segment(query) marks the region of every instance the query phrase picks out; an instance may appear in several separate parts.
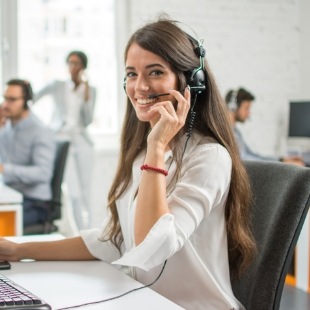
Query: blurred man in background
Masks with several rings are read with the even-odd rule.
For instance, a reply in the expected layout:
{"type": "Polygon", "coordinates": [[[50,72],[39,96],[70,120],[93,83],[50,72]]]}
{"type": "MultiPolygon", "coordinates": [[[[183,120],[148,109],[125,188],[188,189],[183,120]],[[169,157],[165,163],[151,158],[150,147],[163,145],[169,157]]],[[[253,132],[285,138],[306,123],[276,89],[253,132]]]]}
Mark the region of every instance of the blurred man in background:
{"type": "Polygon", "coordinates": [[[249,118],[251,109],[252,103],[255,98],[250,92],[243,88],[238,88],[240,89],[231,90],[226,94],[225,99],[229,112],[230,119],[235,135],[238,144],[240,155],[243,160],[264,160],[277,161],[304,166],[303,158],[297,156],[285,157],[278,158],[274,157],[270,157],[262,155],[251,150],[245,141],[240,131],[235,124],[238,122],[243,123],[249,118]]]}
{"type": "Polygon", "coordinates": [[[29,108],[28,102],[32,100],[32,88],[28,81],[17,79],[11,79],[7,84],[3,97],[3,102],[0,107],[0,171],[4,183],[23,194],[23,217],[24,227],[35,224],[44,223],[47,218],[47,201],[51,199],[52,194],[51,189],[51,182],[54,166],[54,162],[56,151],[56,141],[53,132],[41,123],[34,115],[29,108]]]}

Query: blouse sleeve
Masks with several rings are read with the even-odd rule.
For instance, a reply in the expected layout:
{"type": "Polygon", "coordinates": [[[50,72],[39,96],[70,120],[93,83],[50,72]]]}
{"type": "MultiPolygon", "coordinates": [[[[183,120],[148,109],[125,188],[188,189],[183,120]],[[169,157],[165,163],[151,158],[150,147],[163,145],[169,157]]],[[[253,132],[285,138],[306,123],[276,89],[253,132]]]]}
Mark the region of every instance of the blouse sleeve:
{"type": "Polygon", "coordinates": [[[107,217],[101,228],[92,229],[86,230],[81,230],[80,234],[86,246],[92,255],[100,260],[110,263],[121,257],[120,256],[120,253],[117,248],[113,245],[111,241],[104,241],[103,236],[104,229],[109,221],[107,217]]]}
{"type": "Polygon", "coordinates": [[[115,264],[134,266],[147,270],[157,266],[181,249],[184,244],[195,231],[203,219],[207,217],[213,209],[220,208],[225,208],[226,199],[229,190],[231,175],[231,159],[226,149],[216,143],[209,145],[202,145],[195,154],[190,154],[190,158],[184,158],[185,165],[182,170],[180,178],[168,199],[170,213],[162,216],[158,220],[141,243],[128,251],[119,259],[113,262],[115,264]]]}
{"type": "Polygon", "coordinates": [[[38,91],[39,92],[34,93],[33,100],[34,103],[41,99],[43,97],[47,95],[52,95],[50,94],[54,93],[56,86],[56,81],[53,81],[51,82],[43,87],[43,88],[38,91]]]}
{"type": "Polygon", "coordinates": [[[90,87],[90,92],[88,101],[83,104],[82,106],[81,113],[81,117],[83,125],[86,127],[92,122],[93,118],[94,111],[95,107],[96,97],[96,90],[94,87],[90,87]]]}

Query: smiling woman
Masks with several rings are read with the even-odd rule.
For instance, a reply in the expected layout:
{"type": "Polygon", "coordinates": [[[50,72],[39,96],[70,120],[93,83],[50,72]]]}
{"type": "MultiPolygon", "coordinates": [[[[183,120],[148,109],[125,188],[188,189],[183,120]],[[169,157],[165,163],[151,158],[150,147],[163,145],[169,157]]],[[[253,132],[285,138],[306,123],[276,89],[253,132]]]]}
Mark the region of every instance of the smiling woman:
{"type": "MultiPolygon", "coordinates": [[[[230,285],[230,274],[235,277],[246,267],[255,251],[255,246],[248,225],[248,212],[250,192],[246,173],[240,159],[230,126],[225,106],[204,56],[204,50],[200,43],[181,30],[175,22],[164,18],[138,29],[129,40],[125,52],[127,107],[123,129],[122,144],[118,169],[109,194],[109,205],[111,217],[108,229],[102,232],[103,241],[110,240],[118,249],[124,241],[126,252],[113,263],[132,266],[132,271],[140,282],[149,283],[161,270],[165,269],[160,280],[152,288],[187,309],[244,309],[234,297],[230,285]],[[143,172],[141,176],[136,171],[140,165],[143,172]],[[168,259],[167,267],[164,260],[168,259]]],[[[92,240],[85,236],[86,243],[92,240]]],[[[95,252],[95,247],[89,246],[95,252]]]]}
{"type": "Polygon", "coordinates": [[[168,18],[160,18],[137,30],[128,41],[125,52],[127,102],[121,140],[121,148],[118,167],[108,197],[109,215],[100,229],[83,230],[80,237],[48,243],[18,245],[0,239],[0,258],[6,256],[16,260],[27,256],[37,260],[66,259],[100,259],[115,265],[129,266],[130,275],[156,291],[186,309],[191,310],[245,309],[232,292],[230,278],[238,276],[246,269],[255,252],[255,246],[249,226],[249,215],[250,192],[248,176],[240,159],[224,103],[206,60],[203,46],[178,27],[178,23],[168,18]]]}

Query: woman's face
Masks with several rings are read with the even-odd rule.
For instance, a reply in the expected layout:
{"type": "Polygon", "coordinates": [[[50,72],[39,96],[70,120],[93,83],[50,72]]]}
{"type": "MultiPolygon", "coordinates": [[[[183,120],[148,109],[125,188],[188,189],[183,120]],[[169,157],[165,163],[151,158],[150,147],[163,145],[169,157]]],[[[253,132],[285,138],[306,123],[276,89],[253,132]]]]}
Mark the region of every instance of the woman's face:
{"type": "Polygon", "coordinates": [[[128,50],[126,62],[126,92],[136,112],[138,119],[146,122],[150,122],[152,127],[156,123],[159,117],[156,119],[150,117],[148,113],[151,106],[160,101],[165,101],[170,100],[174,105],[176,101],[174,97],[169,95],[158,97],[153,99],[149,99],[148,96],[152,94],[158,94],[169,93],[169,89],[177,89],[178,83],[177,76],[171,69],[169,63],[157,55],[150,52],[142,48],[138,44],[133,43],[128,50]]]}
{"type": "Polygon", "coordinates": [[[81,60],[77,55],[73,54],[68,59],[67,63],[69,71],[70,74],[72,78],[77,78],[80,73],[80,71],[84,69],[83,66],[83,64],[81,60]]]}

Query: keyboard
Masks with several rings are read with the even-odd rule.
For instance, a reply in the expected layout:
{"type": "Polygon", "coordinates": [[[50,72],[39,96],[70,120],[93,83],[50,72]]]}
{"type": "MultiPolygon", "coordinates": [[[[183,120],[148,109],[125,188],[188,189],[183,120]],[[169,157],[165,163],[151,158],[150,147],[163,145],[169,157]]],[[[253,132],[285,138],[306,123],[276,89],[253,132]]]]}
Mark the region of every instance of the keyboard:
{"type": "Polygon", "coordinates": [[[40,298],[19,285],[15,283],[4,275],[0,274],[0,310],[7,310],[11,309],[18,310],[52,310],[51,306],[45,302],[40,298]]]}

